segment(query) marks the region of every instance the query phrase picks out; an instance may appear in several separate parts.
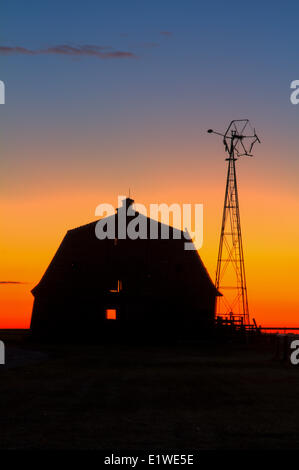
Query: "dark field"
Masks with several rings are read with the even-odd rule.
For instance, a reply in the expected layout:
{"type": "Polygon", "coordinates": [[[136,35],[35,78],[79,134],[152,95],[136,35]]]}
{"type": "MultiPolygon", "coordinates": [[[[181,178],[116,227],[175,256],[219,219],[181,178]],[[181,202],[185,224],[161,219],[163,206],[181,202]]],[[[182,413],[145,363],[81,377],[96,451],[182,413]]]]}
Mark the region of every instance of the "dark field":
{"type": "Polygon", "coordinates": [[[299,368],[273,360],[274,352],[272,345],[225,345],[209,344],[131,347],[127,346],[47,346],[7,344],[7,365],[0,366],[1,376],[0,396],[1,404],[1,449],[132,449],[136,450],[173,449],[299,449],[299,368]]]}

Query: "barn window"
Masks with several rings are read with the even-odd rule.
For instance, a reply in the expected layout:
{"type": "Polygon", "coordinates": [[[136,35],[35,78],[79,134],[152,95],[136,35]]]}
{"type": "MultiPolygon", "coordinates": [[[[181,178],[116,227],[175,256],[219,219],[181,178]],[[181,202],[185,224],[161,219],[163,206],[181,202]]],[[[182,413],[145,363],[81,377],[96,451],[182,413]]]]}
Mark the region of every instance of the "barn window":
{"type": "Polygon", "coordinates": [[[106,309],[106,320],[116,320],[117,318],[117,313],[116,309],[106,309]]]}
{"type": "Polygon", "coordinates": [[[122,289],[122,282],[121,280],[117,280],[117,284],[116,282],[115,285],[113,289],[110,289],[110,292],[117,293],[119,293],[122,289]]]}

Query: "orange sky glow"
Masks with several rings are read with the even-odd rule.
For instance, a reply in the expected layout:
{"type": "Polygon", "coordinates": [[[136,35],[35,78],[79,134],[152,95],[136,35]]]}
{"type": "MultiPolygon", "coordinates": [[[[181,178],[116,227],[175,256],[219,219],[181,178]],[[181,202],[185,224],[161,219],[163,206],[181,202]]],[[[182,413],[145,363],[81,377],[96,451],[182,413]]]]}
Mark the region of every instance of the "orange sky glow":
{"type": "MultiPolygon", "coordinates": [[[[53,174],[41,184],[34,183],[23,186],[21,195],[8,189],[1,203],[2,218],[1,243],[3,247],[0,271],[0,281],[14,281],[22,284],[0,284],[0,328],[29,328],[33,299],[30,291],[40,279],[68,229],[96,220],[94,214],[96,206],[104,201],[116,206],[118,194],[128,194],[129,186],[134,199],[148,207],[150,203],[204,203],[204,241],[199,253],[211,276],[214,281],[226,175],[226,164],[221,147],[217,148],[217,155],[206,143],[205,151],[192,148],[193,155],[200,153],[200,160],[206,152],[209,161],[203,165],[193,160],[193,166],[181,170],[179,150],[171,148],[170,153],[176,163],[171,167],[164,165],[158,168],[150,167],[137,168],[129,164],[117,178],[113,174],[113,169],[104,176],[99,172],[90,172],[87,181],[83,182],[78,167],[71,178],[53,174]]],[[[299,260],[298,240],[299,224],[294,214],[298,214],[299,199],[295,189],[284,180],[277,167],[273,166],[271,176],[266,167],[260,164],[264,149],[260,145],[256,158],[239,161],[237,165],[242,228],[243,232],[250,316],[264,326],[298,326],[299,300],[297,294],[297,268],[299,260]]]]}

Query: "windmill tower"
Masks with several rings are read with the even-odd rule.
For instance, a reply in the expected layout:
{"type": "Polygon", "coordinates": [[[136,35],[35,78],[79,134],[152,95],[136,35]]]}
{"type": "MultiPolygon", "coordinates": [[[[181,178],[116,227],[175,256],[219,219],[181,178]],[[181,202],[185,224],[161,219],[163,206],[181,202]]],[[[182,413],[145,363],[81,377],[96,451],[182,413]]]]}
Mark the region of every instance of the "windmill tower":
{"type": "Polygon", "coordinates": [[[243,325],[249,325],[250,322],[249,313],[244,258],[239,204],[236,169],[236,162],[240,156],[252,156],[251,152],[255,143],[260,141],[255,132],[251,127],[249,120],[233,120],[224,135],[210,129],[207,133],[213,133],[223,137],[223,143],[228,156],[226,160],[228,164],[226,186],[221,231],[218,255],[215,286],[222,293],[222,297],[218,297],[216,302],[216,316],[231,320],[236,324],[243,325]]]}

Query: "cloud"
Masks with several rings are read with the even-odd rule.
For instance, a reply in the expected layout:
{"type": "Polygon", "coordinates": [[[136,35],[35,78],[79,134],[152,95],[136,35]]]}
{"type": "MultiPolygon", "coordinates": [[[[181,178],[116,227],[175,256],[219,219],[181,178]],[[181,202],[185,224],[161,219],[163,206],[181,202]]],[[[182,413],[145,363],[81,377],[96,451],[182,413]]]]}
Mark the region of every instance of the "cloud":
{"type": "Polygon", "coordinates": [[[110,47],[104,46],[91,45],[73,46],[63,44],[49,47],[45,49],[34,50],[18,46],[12,47],[4,46],[0,46],[0,55],[10,55],[14,54],[31,55],[43,55],[52,54],[56,55],[79,56],[91,56],[102,59],[125,58],[136,58],[135,54],[131,52],[114,50],[110,47]]]}
{"type": "Polygon", "coordinates": [[[0,281],[0,285],[3,284],[26,284],[25,282],[17,281],[0,281]]]}
{"type": "Polygon", "coordinates": [[[160,35],[165,36],[167,36],[168,37],[173,35],[173,33],[169,31],[160,31],[160,35]]]}

